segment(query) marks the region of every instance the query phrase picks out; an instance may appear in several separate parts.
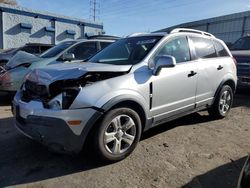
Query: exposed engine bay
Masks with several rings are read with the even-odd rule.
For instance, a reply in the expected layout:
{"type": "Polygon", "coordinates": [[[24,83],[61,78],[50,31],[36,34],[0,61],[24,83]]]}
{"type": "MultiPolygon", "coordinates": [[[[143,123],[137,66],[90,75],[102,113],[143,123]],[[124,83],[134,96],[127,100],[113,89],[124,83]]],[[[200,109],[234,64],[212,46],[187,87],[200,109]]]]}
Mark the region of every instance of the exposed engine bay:
{"type": "Polygon", "coordinates": [[[23,92],[22,93],[22,100],[26,102],[28,102],[32,100],[41,101],[43,104],[45,108],[49,108],[49,103],[52,99],[58,95],[62,94],[62,103],[61,105],[62,109],[68,109],[78,94],[81,89],[90,85],[97,82],[126,74],[128,73],[126,72],[89,72],[78,78],[62,80],[58,80],[54,82],[53,82],[47,86],[42,84],[38,82],[30,81],[32,80],[27,79],[22,87],[23,92]]]}

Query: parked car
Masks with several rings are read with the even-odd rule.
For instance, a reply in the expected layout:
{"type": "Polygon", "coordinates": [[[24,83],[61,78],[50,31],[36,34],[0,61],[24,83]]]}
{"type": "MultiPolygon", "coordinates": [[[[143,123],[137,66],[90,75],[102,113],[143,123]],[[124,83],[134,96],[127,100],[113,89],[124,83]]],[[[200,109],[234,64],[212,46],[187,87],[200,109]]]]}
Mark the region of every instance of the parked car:
{"type": "Polygon", "coordinates": [[[142,132],[156,126],[185,115],[202,110],[209,110],[210,115],[219,118],[224,118],[229,112],[232,105],[237,81],[235,61],[224,42],[205,32],[187,29],[175,29],[170,34],[156,33],[131,35],[112,44],[91,58],[84,64],[76,63],[70,66],[64,63],[61,67],[50,66],[32,71],[27,77],[22,88],[15,96],[13,106],[16,127],[25,135],[44,144],[57,151],[66,152],[80,152],[86,140],[89,139],[98,157],[108,161],[119,161],[128,156],[135,148],[141,136],[142,132]]]}
{"type": "Polygon", "coordinates": [[[237,61],[237,67],[238,83],[238,87],[243,88],[248,87],[246,88],[250,88],[250,36],[245,36],[247,37],[243,37],[238,40],[232,45],[230,49],[232,54],[237,61]]]}
{"type": "Polygon", "coordinates": [[[49,44],[30,43],[29,43],[25,45],[18,48],[13,48],[5,50],[4,51],[0,53],[0,66],[4,66],[18,51],[22,51],[37,55],[39,55],[46,51],[47,50],[53,46],[49,44]]]}
{"type": "Polygon", "coordinates": [[[100,39],[82,40],[61,42],[61,43],[53,47],[47,51],[43,53],[40,57],[33,56],[29,54],[23,52],[19,52],[16,56],[11,59],[2,70],[0,74],[0,91],[5,92],[11,93],[15,92],[19,89],[22,84],[25,77],[29,72],[36,68],[43,67],[53,64],[59,64],[63,62],[65,63],[74,61],[81,61],[88,58],[107,46],[115,41],[117,39],[112,39],[100,39]]]}
{"type": "Polygon", "coordinates": [[[243,167],[239,177],[237,188],[249,188],[250,186],[250,156],[248,156],[243,167]]]}

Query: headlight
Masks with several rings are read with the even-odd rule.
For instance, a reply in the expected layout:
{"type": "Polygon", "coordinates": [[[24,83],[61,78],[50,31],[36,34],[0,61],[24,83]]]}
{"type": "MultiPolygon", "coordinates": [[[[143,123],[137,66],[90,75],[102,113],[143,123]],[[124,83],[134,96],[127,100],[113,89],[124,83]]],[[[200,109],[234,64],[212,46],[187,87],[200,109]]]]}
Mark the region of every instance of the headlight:
{"type": "Polygon", "coordinates": [[[58,95],[47,103],[47,108],[56,110],[63,109],[69,109],[69,108],[77,96],[80,90],[79,88],[66,88],[68,89],[64,89],[62,93],[58,95]]]}
{"type": "Polygon", "coordinates": [[[79,88],[71,88],[73,89],[68,89],[64,91],[63,90],[62,97],[62,109],[68,109],[71,105],[77,96],[80,90],[79,88]]]}

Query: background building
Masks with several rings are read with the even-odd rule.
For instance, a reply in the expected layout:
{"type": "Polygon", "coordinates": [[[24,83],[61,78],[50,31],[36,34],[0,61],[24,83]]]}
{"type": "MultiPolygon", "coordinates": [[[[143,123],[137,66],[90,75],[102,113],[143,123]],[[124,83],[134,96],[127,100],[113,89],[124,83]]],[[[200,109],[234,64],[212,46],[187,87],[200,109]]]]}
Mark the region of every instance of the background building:
{"type": "Polygon", "coordinates": [[[53,14],[46,12],[36,11],[24,8],[17,7],[3,4],[0,4],[0,49],[5,49],[9,48],[18,47],[27,43],[33,43],[56,44],[64,40],[85,38],[85,33],[96,34],[101,34],[103,30],[103,26],[102,23],[92,22],[87,20],[74,18],[53,14]]]}
{"type": "Polygon", "coordinates": [[[160,32],[169,32],[173,29],[178,27],[182,27],[201,30],[209,32],[213,34],[217,37],[223,40],[228,43],[232,43],[242,36],[249,35],[250,35],[250,11],[246,11],[248,12],[244,12],[227,15],[213,18],[205,19],[203,20],[186,23],[174,26],[160,30],[160,32]]]}

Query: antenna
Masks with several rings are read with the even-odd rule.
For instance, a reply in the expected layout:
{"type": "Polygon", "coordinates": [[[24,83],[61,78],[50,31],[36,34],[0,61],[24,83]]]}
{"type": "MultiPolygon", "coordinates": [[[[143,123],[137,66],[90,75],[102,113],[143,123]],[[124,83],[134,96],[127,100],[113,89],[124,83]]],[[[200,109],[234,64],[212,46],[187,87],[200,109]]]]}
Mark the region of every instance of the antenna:
{"type": "Polygon", "coordinates": [[[93,19],[93,21],[96,21],[99,16],[98,16],[100,13],[100,2],[99,4],[98,0],[90,0],[90,19],[93,19]]]}

